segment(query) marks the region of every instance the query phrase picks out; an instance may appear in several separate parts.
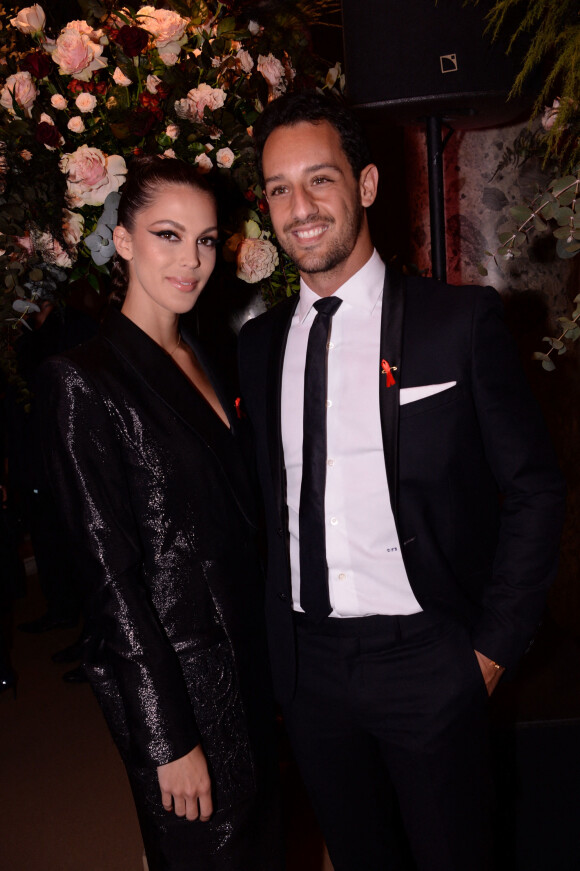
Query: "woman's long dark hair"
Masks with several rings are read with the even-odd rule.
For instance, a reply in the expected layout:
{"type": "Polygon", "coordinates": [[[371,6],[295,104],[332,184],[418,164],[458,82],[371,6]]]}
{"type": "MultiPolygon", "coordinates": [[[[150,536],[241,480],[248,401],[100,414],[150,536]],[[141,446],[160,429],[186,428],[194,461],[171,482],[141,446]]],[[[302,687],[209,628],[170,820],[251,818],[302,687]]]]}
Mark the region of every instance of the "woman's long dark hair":
{"type": "MultiPolygon", "coordinates": [[[[133,158],[123,187],[119,204],[117,224],[126,228],[129,232],[133,232],[137,214],[152,203],[161,189],[170,185],[182,185],[209,194],[215,202],[214,191],[195,167],[178,159],[159,156],[133,158]]],[[[111,299],[122,303],[127,292],[129,277],[129,264],[118,254],[114,254],[111,267],[111,299]]]]}

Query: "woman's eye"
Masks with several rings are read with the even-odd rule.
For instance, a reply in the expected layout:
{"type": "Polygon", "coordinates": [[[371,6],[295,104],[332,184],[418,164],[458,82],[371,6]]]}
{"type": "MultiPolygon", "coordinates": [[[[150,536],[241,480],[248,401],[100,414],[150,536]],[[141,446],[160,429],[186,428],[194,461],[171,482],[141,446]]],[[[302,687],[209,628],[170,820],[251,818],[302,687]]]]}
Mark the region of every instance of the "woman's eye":
{"type": "Polygon", "coordinates": [[[179,237],[171,230],[162,230],[164,231],[159,231],[154,234],[159,238],[172,241],[174,240],[178,240],[179,237]]]}
{"type": "Polygon", "coordinates": [[[215,248],[218,244],[219,240],[215,237],[201,237],[198,241],[200,245],[210,248],[215,248]]]}

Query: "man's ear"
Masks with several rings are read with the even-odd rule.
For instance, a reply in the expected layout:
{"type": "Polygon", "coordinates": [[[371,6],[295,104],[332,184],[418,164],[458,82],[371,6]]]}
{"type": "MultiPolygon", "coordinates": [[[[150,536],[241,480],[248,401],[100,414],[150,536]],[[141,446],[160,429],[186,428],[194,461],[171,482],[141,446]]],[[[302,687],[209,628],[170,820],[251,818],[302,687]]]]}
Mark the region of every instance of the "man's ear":
{"type": "Polygon", "coordinates": [[[377,195],[378,181],[378,170],[375,164],[368,164],[362,171],[359,178],[359,187],[362,207],[369,207],[374,201],[377,195]]]}
{"type": "Polygon", "coordinates": [[[130,261],[133,259],[132,240],[131,235],[123,225],[117,225],[113,231],[113,239],[116,251],[125,260],[130,261]]]}

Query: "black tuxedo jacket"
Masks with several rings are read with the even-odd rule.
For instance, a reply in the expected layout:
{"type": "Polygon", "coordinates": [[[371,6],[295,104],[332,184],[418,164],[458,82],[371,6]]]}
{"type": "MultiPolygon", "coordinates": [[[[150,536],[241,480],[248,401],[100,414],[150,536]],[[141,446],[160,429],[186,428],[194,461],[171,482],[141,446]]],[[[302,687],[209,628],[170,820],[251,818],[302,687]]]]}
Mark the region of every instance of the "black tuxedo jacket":
{"type": "Polygon", "coordinates": [[[267,689],[266,643],[259,654],[263,620],[263,583],[257,544],[257,504],[240,452],[234,401],[222,392],[204,353],[193,337],[182,331],[209,372],[232,425],[230,431],[160,347],[120,312],[111,310],[98,338],[44,365],[38,400],[42,407],[44,452],[51,482],[66,521],[70,545],[87,602],[88,629],[87,668],[94,689],[129,770],[151,768],[185,755],[201,740],[210,765],[218,805],[223,806],[254,792],[254,763],[246,715],[254,703],[253,696],[267,689]]]}
{"type": "MultiPolygon", "coordinates": [[[[381,346],[376,372],[388,486],[405,566],[414,593],[423,610],[440,612],[469,626],[475,650],[510,668],[529,644],[542,613],[546,592],[555,574],[563,510],[563,485],[543,422],[523,376],[513,345],[504,325],[501,300],[493,288],[453,287],[427,279],[401,277],[387,271],[383,299],[381,346]],[[400,406],[400,389],[455,381],[456,386],[400,406]],[[389,387],[380,362],[384,359],[394,368],[395,384],[389,387]]],[[[264,499],[268,538],[267,616],[275,687],[281,700],[291,697],[296,679],[280,405],[281,379],[286,339],[297,300],[289,299],[247,324],[240,335],[240,372],[244,405],[253,425],[258,467],[264,499]]]]}

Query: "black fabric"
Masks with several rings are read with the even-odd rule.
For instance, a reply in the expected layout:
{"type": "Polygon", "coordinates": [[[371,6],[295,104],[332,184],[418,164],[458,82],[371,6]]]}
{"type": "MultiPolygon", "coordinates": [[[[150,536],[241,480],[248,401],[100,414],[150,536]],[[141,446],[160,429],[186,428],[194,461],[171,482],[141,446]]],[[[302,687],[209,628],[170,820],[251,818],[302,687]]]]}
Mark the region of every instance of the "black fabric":
{"type": "Polygon", "coordinates": [[[321,299],[313,304],[318,312],[309,331],[304,378],[303,457],[299,513],[300,567],[300,604],[304,611],[315,621],[319,621],[330,615],[331,607],[329,597],[325,529],[325,497],[327,446],[326,430],[327,366],[328,344],[333,316],[343,301],[333,296],[321,299]]]}
{"type": "MultiPolygon", "coordinates": [[[[39,395],[45,434],[43,448],[49,476],[66,523],[71,548],[84,589],[88,622],[84,666],[124,761],[132,785],[151,871],[230,871],[244,868],[278,871],[280,863],[276,824],[276,756],[262,609],[262,574],[257,542],[256,507],[237,436],[244,423],[236,418],[234,400],[216,386],[230,423],[228,428],[165,352],[121,312],[111,311],[98,338],[44,365],[39,395]],[[210,770],[215,814],[208,823],[190,823],[162,810],[156,767],[185,755],[200,742],[210,770]],[[265,800],[269,811],[259,826],[265,800]]],[[[207,375],[216,383],[214,372],[206,366],[207,375]]]]}

